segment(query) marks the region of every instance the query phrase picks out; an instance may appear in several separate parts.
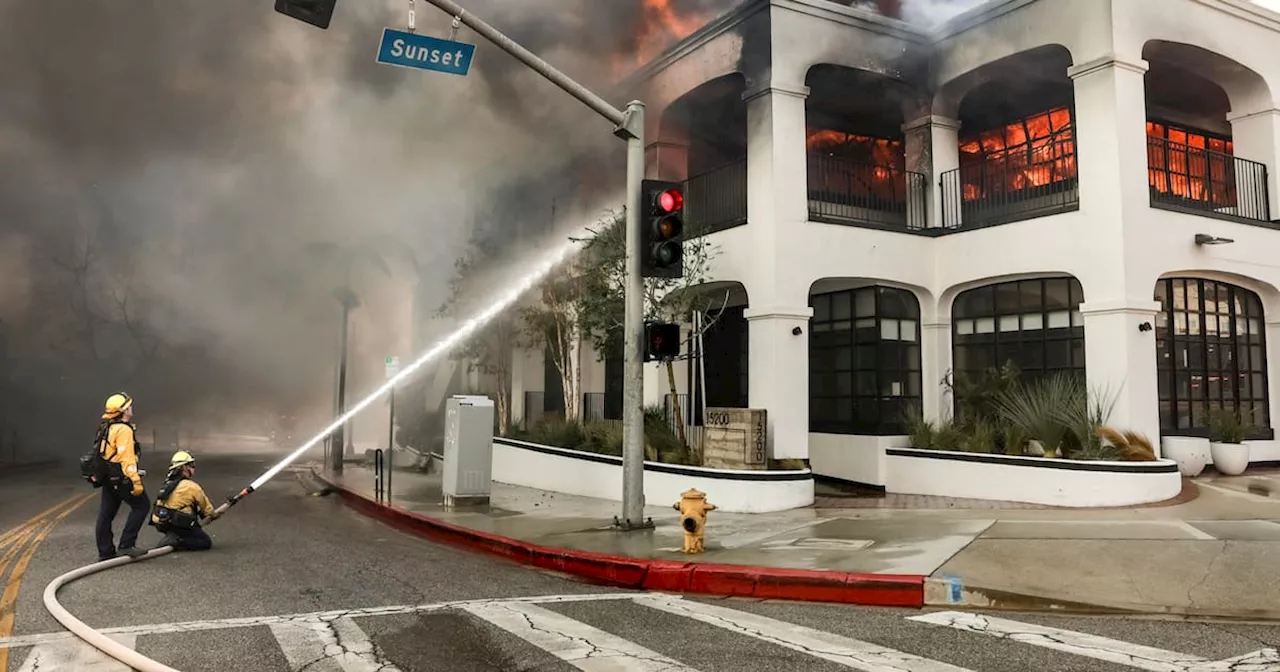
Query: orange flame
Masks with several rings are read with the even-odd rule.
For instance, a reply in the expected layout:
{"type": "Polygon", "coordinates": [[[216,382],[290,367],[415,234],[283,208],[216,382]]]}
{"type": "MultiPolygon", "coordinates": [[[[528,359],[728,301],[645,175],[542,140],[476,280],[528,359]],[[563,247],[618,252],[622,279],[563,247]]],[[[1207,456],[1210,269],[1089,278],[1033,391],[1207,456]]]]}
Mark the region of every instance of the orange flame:
{"type": "Polygon", "coordinates": [[[712,17],[702,14],[680,14],[672,5],[672,0],[642,0],[642,20],[629,53],[614,54],[613,63],[614,79],[619,80],[655,58],[671,45],[687,37],[707,22],[712,17]]]}

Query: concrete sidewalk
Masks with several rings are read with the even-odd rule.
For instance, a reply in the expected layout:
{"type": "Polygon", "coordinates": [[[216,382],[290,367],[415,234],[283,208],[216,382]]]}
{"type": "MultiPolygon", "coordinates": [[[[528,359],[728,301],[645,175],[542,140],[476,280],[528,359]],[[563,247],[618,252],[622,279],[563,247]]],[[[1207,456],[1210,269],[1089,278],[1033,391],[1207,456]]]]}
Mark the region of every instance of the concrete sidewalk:
{"type": "MultiPolygon", "coordinates": [[[[621,533],[609,528],[620,504],[494,483],[490,506],[446,511],[441,505],[440,475],[396,470],[391,508],[374,500],[374,474],[368,467],[348,465],[343,476],[319,475],[367,513],[447,530],[452,539],[513,556],[512,543],[562,551],[562,555],[633,560],[632,566],[690,567],[704,576],[699,592],[745,593],[724,578],[708,579],[711,574],[751,573],[753,582],[790,582],[808,585],[830,581],[851,585],[881,577],[902,590],[919,590],[918,603],[941,606],[1080,611],[1127,611],[1241,618],[1280,618],[1280,499],[1254,493],[1280,492],[1280,472],[1198,479],[1184,491],[1185,503],[1144,508],[1089,510],[1030,508],[992,508],[992,503],[924,498],[930,508],[866,507],[866,503],[765,514],[710,513],[705,554],[689,556],[680,553],[682,534],[672,502],[651,502],[645,513],[656,523],[653,531],[621,533]],[[482,541],[467,542],[468,530],[482,541]]],[[[832,597],[835,592],[796,590],[774,596],[910,606],[911,601],[895,590],[832,597]]]]}

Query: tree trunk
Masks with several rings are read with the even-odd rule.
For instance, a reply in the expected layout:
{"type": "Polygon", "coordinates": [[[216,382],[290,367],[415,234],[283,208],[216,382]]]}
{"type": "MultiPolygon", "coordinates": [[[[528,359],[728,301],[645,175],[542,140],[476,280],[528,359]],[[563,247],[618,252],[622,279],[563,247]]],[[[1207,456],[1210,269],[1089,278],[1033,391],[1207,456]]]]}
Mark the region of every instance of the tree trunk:
{"type": "Polygon", "coordinates": [[[498,420],[498,434],[503,437],[508,436],[509,432],[510,400],[510,390],[508,386],[500,380],[497,391],[496,397],[498,420]]]}
{"type": "Polygon", "coordinates": [[[679,399],[674,373],[673,361],[667,360],[666,365],[672,399],[678,438],[682,446],[687,450],[688,446],[684,418],[679,399]]]}

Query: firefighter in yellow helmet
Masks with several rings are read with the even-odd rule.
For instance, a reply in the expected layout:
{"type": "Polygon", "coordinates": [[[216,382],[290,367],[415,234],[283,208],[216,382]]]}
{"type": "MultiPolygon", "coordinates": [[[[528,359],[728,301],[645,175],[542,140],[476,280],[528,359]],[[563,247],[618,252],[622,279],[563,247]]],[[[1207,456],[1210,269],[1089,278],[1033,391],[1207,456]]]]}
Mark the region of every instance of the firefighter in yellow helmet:
{"type": "Polygon", "coordinates": [[[149,511],[149,499],[146,495],[138,465],[139,448],[135,440],[136,426],[132,423],[133,411],[133,400],[128,394],[118,393],[110,396],[106,401],[96,439],[101,475],[100,481],[102,493],[95,531],[99,560],[109,559],[118,555],[114,540],[113,523],[122,503],[128,504],[130,511],[120,538],[119,553],[135,556],[145,552],[136,548],[137,537],[149,511]]]}
{"type": "Polygon", "coordinates": [[[200,518],[216,519],[220,516],[200,485],[192,479],[195,472],[195,459],[186,451],[179,450],[172,457],[165,483],[159,491],[150,523],[166,536],[156,547],[172,546],[177,550],[209,550],[213,541],[202,528],[200,518]]]}

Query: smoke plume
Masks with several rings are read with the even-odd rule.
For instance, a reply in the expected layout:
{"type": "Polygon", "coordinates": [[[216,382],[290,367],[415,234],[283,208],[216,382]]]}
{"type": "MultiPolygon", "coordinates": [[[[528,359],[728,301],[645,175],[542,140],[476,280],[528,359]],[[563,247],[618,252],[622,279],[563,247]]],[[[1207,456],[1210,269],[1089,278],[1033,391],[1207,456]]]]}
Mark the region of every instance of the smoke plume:
{"type": "MultiPolygon", "coordinates": [[[[382,28],[405,26],[404,0],[342,0],[328,32],[288,19],[258,0],[108,2],[0,0],[0,220],[0,367],[7,405],[0,413],[0,461],[16,431],[24,453],[79,450],[107,394],[123,389],[136,396],[140,421],[254,425],[256,415],[311,413],[312,420],[329,411],[340,321],[334,291],[349,284],[362,303],[352,314],[351,390],[371,388],[386,353],[408,354],[413,289],[422,287],[421,305],[437,305],[472,226],[495,213],[546,212],[548,192],[513,194],[499,187],[529,175],[572,197],[579,177],[567,168],[570,158],[608,152],[616,142],[607,123],[465,28],[457,38],[479,46],[468,78],[377,65],[374,60],[382,28]]],[[[469,8],[584,83],[607,89],[613,54],[636,45],[647,11],[641,4],[592,0],[468,0],[469,8]]],[[[418,32],[447,37],[449,17],[419,1],[418,32]]],[[[669,3],[682,13],[704,2],[669,3]]]]}

